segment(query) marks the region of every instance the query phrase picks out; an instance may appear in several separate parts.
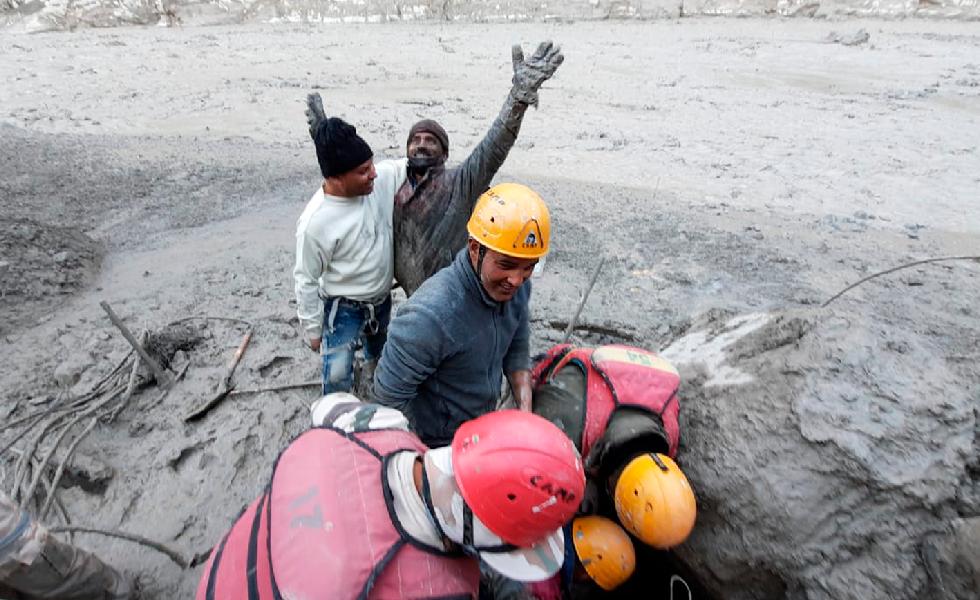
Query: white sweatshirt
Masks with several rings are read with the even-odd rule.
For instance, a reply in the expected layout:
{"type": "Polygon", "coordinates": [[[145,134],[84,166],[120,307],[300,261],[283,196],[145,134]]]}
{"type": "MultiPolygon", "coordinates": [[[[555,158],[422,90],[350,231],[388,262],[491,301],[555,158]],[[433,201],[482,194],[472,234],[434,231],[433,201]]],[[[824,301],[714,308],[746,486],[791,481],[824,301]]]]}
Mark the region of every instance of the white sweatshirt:
{"type": "Polygon", "coordinates": [[[351,198],[342,198],[324,194],[322,188],[315,193],[298,219],[296,234],[296,259],[294,275],[298,317],[308,338],[318,337],[322,334],[323,304],[321,296],[338,296],[363,301],[379,299],[390,291],[394,270],[392,219],[395,193],[406,178],[406,159],[383,161],[375,164],[377,174],[373,190],[369,195],[351,198]]]}

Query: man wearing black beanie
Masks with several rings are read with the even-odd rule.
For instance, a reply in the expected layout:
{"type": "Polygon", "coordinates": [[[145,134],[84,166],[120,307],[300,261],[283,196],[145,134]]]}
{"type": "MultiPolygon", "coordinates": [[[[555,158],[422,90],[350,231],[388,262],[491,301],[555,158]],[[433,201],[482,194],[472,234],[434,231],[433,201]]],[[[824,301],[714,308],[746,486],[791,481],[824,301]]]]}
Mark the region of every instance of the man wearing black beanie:
{"type": "Polygon", "coordinates": [[[325,180],[338,177],[350,172],[370,161],[373,156],[373,152],[369,146],[356,132],[355,128],[339,118],[332,117],[323,120],[319,123],[313,135],[317,157],[322,174],[325,180]]]}
{"type": "Polygon", "coordinates": [[[367,366],[377,361],[386,338],[391,306],[390,292],[394,269],[392,223],[394,194],[406,178],[406,159],[388,160],[374,163],[372,150],[351,125],[339,118],[322,115],[310,128],[323,181],[297,221],[294,277],[298,316],[311,349],[321,352],[323,364],[323,393],[352,391],[354,348],[361,343],[367,366]]]}
{"type": "MultiPolygon", "coordinates": [[[[551,77],[564,60],[560,47],[549,42],[542,42],[533,55],[526,59],[519,44],[512,47],[512,86],[500,112],[484,138],[462,163],[449,169],[444,166],[449,154],[449,136],[445,129],[433,119],[422,119],[410,129],[406,145],[408,164],[408,177],[396,193],[394,214],[395,278],[409,297],[427,279],[437,271],[449,265],[455,255],[467,242],[466,223],[477,199],[487,188],[516,141],[527,107],[538,105],[538,91],[543,83],[551,77]]],[[[318,94],[308,96],[307,117],[312,127],[323,114],[318,94]]]]}

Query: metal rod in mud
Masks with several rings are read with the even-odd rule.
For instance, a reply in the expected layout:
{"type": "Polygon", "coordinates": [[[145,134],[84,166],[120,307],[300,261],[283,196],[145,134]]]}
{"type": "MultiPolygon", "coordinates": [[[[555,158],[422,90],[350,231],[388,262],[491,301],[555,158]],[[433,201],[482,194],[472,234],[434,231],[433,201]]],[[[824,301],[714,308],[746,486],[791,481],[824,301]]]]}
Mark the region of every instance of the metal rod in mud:
{"type": "Polygon", "coordinates": [[[172,380],[167,374],[159,365],[146,351],[113,311],[107,302],[101,300],[100,305],[107,314],[111,322],[120,330],[124,337],[151,369],[157,382],[161,387],[168,388],[172,385],[172,380]]]}
{"type": "Polygon", "coordinates": [[[583,294],[580,302],[574,314],[570,320],[564,333],[561,342],[562,344],[567,343],[575,327],[579,317],[595,284],[603,266],[606,258],[602,256],[594,272],[588,285],[583,294]]]}
{"type": "Polygon", "coordinates": [[[249,394],[256,394],[270,392],[286,391],[290,390],[322,386],[322,381],[309,381],[305,382],[295,383],[269,387],[250,389],[236,389],[229,392],[228,396],[233,396],[249,394]]]}
{"type": "Polygon", "coordinates": [[[89,533],[102,535],[126,540],[143,545],[156,550],[167,556],[170,560],[183,569],[188,568],[188,561],[178,552],[159,542],[138,535],[120,531],[108,530],[84,526],[66,525],[68,526],[56,526],[49,529],[52,533],[89,533]]]}
{"type": "Polygon", "coordinates": [[[871,274],[846,287],[820,305],[824,309],[831,303],[852,289],[872,279],[900,270],[924,264],[948,261],[980,261],[980,256],[947,256],[925,259],[907,263],[891,268],[871,274]]]}

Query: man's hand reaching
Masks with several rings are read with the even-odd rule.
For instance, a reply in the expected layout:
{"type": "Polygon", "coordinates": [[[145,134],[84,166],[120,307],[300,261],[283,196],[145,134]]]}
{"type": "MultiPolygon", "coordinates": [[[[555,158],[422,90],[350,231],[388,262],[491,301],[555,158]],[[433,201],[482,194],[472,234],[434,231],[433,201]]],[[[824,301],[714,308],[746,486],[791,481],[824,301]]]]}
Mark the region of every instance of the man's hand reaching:
{"type": "Polygon", "coordinates": [[[507,375],[513,396],[519,410],[527,412],[531,412],[532,406],[533,391],[531,374],[530,370],[519,370],[510,373],[507,375]]]}
{"type": "Polygon", "coordinates": [[[312,93],[307,96],[307,108],[305,112],[309,126],[309,130],[311,137],[315,137],[315,132],[318,124],[327,118],[324,111],[322,103],[322,99],[319,93],[312,93]]]}
{"type": "Polygon", "coordinates": [[[555,45],[549,41],[540,43],[535,53],[529,58],[525,60],[521,46],[516,44],[512,48],[512,55],[514,75],[512,80],[513,84],[511,93],[519,101],[529,105],[538,106],[538,96],[537,92],[541,85],[553,75],[564,59],[559,46],[555,45]]]}

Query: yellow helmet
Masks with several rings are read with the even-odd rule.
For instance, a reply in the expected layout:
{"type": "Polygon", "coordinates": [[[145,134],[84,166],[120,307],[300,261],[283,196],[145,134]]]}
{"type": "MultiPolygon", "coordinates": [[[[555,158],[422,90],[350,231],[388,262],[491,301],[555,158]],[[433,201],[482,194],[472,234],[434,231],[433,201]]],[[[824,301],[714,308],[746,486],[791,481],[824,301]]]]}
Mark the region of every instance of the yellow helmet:
{"type": "Polygon", "coordinates": [[[673,547],[685,541],[693,529],[697,511],[694,493],[686,477],[672,459],[662,454],[646,454],[634,458],[620,474],[615,487],[615,509],[623,526],[645,543],[656,548],[665,549],[673,547]]]}
{"type": "Polygon", "coordinates": [[[589,577],[604,590],[610,591],[616,588],[630,578],[634,571],[636,562],[634,548],[629,536],[621,527],[611,520],[600,516],[586,516],[573,519],[572,530],[573,544],[578,557],[589,577]]]}
{"type": "Polygon", "coordinates": [[[546,205],[539,195],[524,185],[512,183],[503,183],[492,187],[479,197],[467,225],[467,230],[471,237],[483,245],[502,254],[518,258],[541,258],[549,252],[550,216],[546,205]]]}

